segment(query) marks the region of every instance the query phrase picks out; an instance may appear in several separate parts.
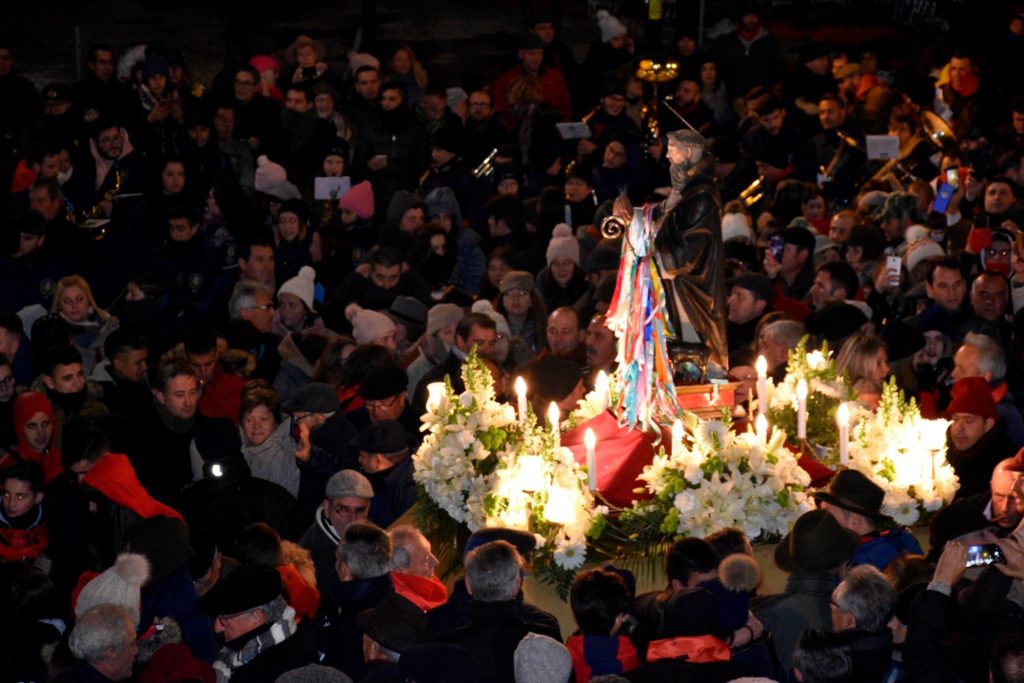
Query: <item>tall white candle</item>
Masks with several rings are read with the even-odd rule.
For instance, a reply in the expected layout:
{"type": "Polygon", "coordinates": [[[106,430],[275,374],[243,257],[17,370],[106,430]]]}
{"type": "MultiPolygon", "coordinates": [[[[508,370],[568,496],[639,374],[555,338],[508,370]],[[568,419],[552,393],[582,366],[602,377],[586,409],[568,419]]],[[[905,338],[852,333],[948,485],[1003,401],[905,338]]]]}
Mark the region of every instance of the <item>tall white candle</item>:
{"type": "Polygon", "coordinates": [[[765,414],[762,413],[757,416],[755,423],[755,427],[756,435],[763,445],[767,445],[769,427],[767,418],[765,414]]]}
{"type": "Polygon", "coordinates": [[[595,381],[595,391],[602,411],[607,410],[609,403],[609,376],[602,370],[598,372],[595,381]]]}
{"type": "Polygon", "coordinates": [[[682,450],[683,428],[682,422],[678,419],[673,421],[672,430],[671,455],[674,457],[680,457],[682,450]]]}
{"type": "Polygon", "coordinates": [[[806,380],[800,379],[797,384],[796,391],[798,401],[797,420],[797,439],[806,439],[807,417],[807,404],[808,388],[806,380]]]}
{"type": "Polygon", "coordinates": [[[518,416],[521,423],[525,423],[527,419],[527,389],[525,380],[521,376],[516,378],[515,383],[515,390],[517,397],[518,416]]]}
{"type": "Polygon", "coordinates": [[[759,410],[758,412],[763,415],[767,414],[768,407],[767,392],[767,361],[763,355],[759,355],[755,363],[755,368],[757,372],[757,398],[759,410]]]}
{"type": "Polygon", "coordinates": [[[845,466],[849,465],[849,409],[845,402],[840,404],[836,416],[839,433],[839,437],[840,455],[839,459],[840,465],[845,466]]]}
{"type": "Polygon", "coordinates": [[[584,442],[586,449],[586,460],[588,475],[588,486],[591,491],[595,491],[598,489],[597,480],[596,449],[596,436],[591,428],[587,428],[584,435],[584,442]]]}
{"type": "Polygon", "coordinates": [[[548,411],[548,419],[554,438],[556,447],[560,445],[560,410],[555,402],[551,402],[548,411]]]}

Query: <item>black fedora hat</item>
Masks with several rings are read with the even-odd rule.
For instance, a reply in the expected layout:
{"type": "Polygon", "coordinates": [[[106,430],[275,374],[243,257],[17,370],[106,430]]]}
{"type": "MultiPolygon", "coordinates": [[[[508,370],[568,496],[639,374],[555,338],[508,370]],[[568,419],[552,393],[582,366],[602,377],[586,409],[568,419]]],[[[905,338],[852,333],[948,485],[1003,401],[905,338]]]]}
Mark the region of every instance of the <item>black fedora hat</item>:
{"type": "Polygon", "coordinates": [[[814,499],[860,514],[877,521],[885,520],[889,518],[880,512],[884,497],[884,490],[859,471],[851,469],[846,469],[840,471],[834,476],[825,490],[812,493],[814,499]]]}
{"type": "Polygon", "coordinates": [[[812,574],[832,571],[849,561],[859,544],[859,538],[855,532],[843,528],[831,514],[824,510],[812,510],[801,515],[794,524],[790,532],[780,542],[776,548],[774,556],[777,567],[789,573],[812,574]]]}
{"type": "Polygon", "coordinates": [[[426,633],[427,625],[425,613],[409,600],[395,593],[386,596],[373,608],[364,610],[356,615],[356,624],[364,633],[384,647],[395,652],[401,653],[419,642],[426,633]]]}

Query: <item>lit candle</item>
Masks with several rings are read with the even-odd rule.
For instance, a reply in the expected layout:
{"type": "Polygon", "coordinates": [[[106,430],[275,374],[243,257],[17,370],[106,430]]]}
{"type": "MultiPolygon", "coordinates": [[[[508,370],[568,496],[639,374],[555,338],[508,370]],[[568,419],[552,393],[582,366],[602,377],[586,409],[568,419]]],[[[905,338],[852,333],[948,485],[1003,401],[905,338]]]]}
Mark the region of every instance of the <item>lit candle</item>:
{"type": "Polygon", "coordinates": [[[683,426],[680,420],[676,419],[673,423],[672,428],[671,454],[673,458],[681,456],[682,450],[683,426]]]}
{"type": "Polygon", "coordinates": [[[836,416],[839,432],[839,442],[840,450],[839,459],[840,465],[845,466],[849,465],[849,409],[845,402],[839,405],[836,416]]]}
{"type": "Polygon", "coordinates": [[[755,368],[757,372],[757,386],[756,391],[759,410],[759,414],[766,415],[768,409],[767,392],[767,361],[763,355],[759,355],[755,363],[755,368]]]}
{"type": "Polygon", "coordinates": [[[560,486],[555,486],[548,490],[548,500],[544,510],[544,516],[549,523],[565,525],[574,521],[576,517],[576,513],[572,494],[566,489],[560,486]]]}
{"type": "Polygon", "coordinates": [[[521,423],[525,423],[527,419],[527,389],[525,380],[521,376],[516,378],[515,383],[515,390],[517,397],[518,416],[521,423]]]}
{"type": "Polygon", "coordinates": [[[602,370],[598,372],[595,381],[595,390],[600,408],[602,412],[608,409],[609,401],[609,376],[602,370]]]}
{"type": "Polygon", "coordinates": [[[757,417],[755,423],[755,429],[758,439],[761,441],[762,445],[767,445],[768,431],[769,427],[767,418],[764,413],[760,413],[757,417]]]}
{"type": "Polygon", "coordinates": [[[542,457],[538,455],[520,455],[517,460],[519,469],[518,476],[518,482],[520,490],[527,492],[532,492],[540,490],[544,487],[544,465],[542,457]]]}
{"type": "Polygon", "coordinates": [[[798,401],[797,420],[797,439],[806,439],[807,415],[807,403],[808,387],[805,379],[800,379],[797,384],[796,391],[798,401]]]}
{"type": "Polygon", "coordinates": [[[548,411],[548,419],[555,441],[556,447],[560,444],[560,410],[555,402],[551,402],[548,411]]]}
{"type": "Polygon", "coordinates": [[[597,491],[596,443],[597,441],[595,434],[591,428],[587,428],[584,435],[584,442],[586,449],[586,461],[588,473],[588,486],[591,491],[597,491]]]}
{"type": "Polygon", "coordinates": [[[428,395],[426,406],[427,412],[432,413],[439,411],[446,387],[443,382],[434,382],[427,385],[428,395]]]}

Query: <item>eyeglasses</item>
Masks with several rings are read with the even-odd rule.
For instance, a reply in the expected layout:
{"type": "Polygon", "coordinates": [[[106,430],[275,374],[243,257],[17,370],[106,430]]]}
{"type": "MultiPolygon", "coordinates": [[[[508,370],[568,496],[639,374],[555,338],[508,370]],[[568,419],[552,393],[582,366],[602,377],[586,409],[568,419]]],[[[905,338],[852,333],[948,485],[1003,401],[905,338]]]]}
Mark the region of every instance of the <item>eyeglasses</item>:
{"type": "Polygon", "coordinates": [[[1012,250],[1010,249],[996,249],[991,247],[985,249],[986,255],[990,258],[997,258],[995,257],[1007,258],[1011,256],[1012,250]]]}
{"type": "Polygon", "coordinates": [[[510,289],[505,292],[504,295],[516,298],[527,297],[530,295],[530,292],[520,289],[510,289]]]}
{"type": "Polygon", "coordinates": [[[359,516],[367,514],[369,509],[369,505],[367,505],[356,507],[351,507],[340,504],[332,505],[332,511],[339,516],[359,516]]]}
{"type": "Polygon", "coordinates": [[[271,311],[275,309],[275,306],[271,303],[267,304],[246,307],[253,310],[267,311],[271,311]]]}
{"type": "Polygon", "coordinates": [[[7,388],[13,385],[15,381],[14,375],[8,375],[8,376],[0,380],[0,387],[7,388]]]}
{"type": "Polygon", "coordinates": [[[392,408],[401,396],[401,393],[387,399],[381,400],[367,401],[363,402],[368,410],[392,408]]]}
{"type": "Polygon", "coordinates": [[[102,145],[109,145],[122,140],[122,135],[115,135],[111,136],[100,137],[97,142],[102,145]]]}

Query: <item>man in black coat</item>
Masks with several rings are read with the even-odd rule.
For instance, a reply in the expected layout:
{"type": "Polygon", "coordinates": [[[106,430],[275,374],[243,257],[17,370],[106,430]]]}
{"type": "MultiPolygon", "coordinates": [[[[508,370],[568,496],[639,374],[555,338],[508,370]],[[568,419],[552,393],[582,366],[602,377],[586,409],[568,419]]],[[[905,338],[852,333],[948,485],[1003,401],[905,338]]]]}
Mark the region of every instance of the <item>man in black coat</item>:
{"type": "Polygon", "coordinates": [[[266,565],[255,564],[241,566],[222,579],[199,600],[199,607],[214,620],[214,630],[225,642],[215,658],[214,665],[219,677],[228,678],[235,683],[246,683],[250,681],[272,681],[285,672],[317,662],[317,655],[302,633],[297,630],[294,609],[286,603],[279,574],[274,568],[266,565]]]}
{"type": "Polygon", "coordinates": [[[337,551],[337,572],[325,584],[320,586],[322,630],[326,637],[323,647],[326,654],[325,663],[338,668],[359,681],[366,672],[367,666],[363,656],[363,632],[355,618],[363,610],[374,608],[387,596],[394,592],[389,572],[392,559],[392,546],[390,538],[384,530],[369,522],[356,522],[349,525],[342,536],[337,551]]]}
{"type": "Polygon", "coordinates": [[[838,634],[840,642],[849,650],[853,664],[853,680],[865,683],[879,683],[884,680],[892,662],[892,634],[888,626],[896,601],[896,592],[882,573],[871,565],[860,565],[850,570],[843,582],[834,590],[830,601],[833,630],[838,634]]]}
{"type": "Polygon", "coordinates": [[[515,649],[526,634],[532,632],[560,640],[560,631],[524,621],[516,599],[522,582],[522,559],[515,547],[506,541],[498,540],[487,543],[471,551],[466,557],[466,584],[472,599],[470,606],[470,620],[468,624],[439,635],[436,641],[460,645],[469,651],[480,673],[480,681],[511,683],[515,680],[513,661],[515,649]]]}

